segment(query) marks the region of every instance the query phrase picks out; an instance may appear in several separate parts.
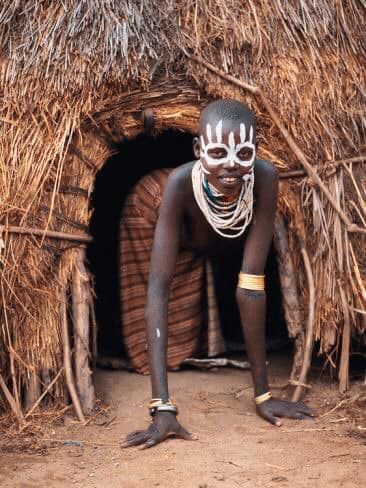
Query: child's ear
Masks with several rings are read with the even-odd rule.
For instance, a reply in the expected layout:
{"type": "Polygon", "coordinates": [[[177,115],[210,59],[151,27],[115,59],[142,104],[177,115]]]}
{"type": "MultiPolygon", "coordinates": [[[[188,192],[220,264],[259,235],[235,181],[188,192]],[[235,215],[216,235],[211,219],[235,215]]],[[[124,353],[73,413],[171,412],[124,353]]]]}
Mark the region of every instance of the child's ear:
{"type": "Polygon", "coordinates": [[[193,142],[193,152],[196,159],[199,159],[200,157],[200,142],[198,137],[194,137],[193,142]]]}

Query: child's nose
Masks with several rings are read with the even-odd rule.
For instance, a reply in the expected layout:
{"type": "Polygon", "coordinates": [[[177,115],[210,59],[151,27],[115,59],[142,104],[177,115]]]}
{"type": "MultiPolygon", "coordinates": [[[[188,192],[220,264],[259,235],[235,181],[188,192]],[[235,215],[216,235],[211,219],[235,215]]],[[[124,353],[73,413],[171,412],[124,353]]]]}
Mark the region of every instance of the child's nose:
{"type": "Polygon", "coordinates": [[[224,164],[223,167],[226,169],[230,168],[234,168],[236,165],[237,164],[233,158],[229,158],[224,164]]]}

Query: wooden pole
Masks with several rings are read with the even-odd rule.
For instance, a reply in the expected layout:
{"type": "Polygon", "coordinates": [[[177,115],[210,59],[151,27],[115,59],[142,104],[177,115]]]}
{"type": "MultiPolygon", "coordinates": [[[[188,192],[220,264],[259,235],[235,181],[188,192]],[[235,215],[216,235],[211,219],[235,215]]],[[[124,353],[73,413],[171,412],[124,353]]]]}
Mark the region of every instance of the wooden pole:
{"type": "Polygon", "coordinates": [[[304,239],[300,236],[300,250],[303,260],[306,273],[309,291],[309,302],[307,326],[306,328],[305,345],[303,361],[298,381],[298,384],[295,389],[293,394],[292,401],[298,401],[301,397],[303,385],[306,384],[307,375],[310,367],[313,347],[313,342],[315,314],[315,290],[314,279],[311,266],[304,239]]]}
{"type": "Polygon", "coordinates": [[[7,386],[0,374],[0,387],[3,391],[5,396],[16,416],[18,420],[19,429],[21,429],[25,426],[25,422],[21,406],[18,389],[17,380],[15,372],[14,358],[15,352],[12,346],[11,336],[10,331],[7,313],[7,305],[5,301],[5,296],[3,283],[0,279],[1,295],[4,313],[6,336],[7,334],[9,355],[10,371],[13,387],[13,396],[7,387],[7,386]]]}
{"type": "Polygon", "coordinates": [[[37,236],[46,237],[52,238],[60,240],[65,240],[79,242],[83,242],[87,243],[92,241],[92,237],[89,235],[83,234],[85,235],[72,234],[56,231],[35,228],[12,226],[8,226],[0,225],[0,233],[5,232],[21,234],[28,234],[37,236]]]}
{"type": "Polygon", "coordinates": [[[10,407],[17,419],[19,428],[20,429],[24,428],[25,424],[25,420],[22,412],[18,405],[7,386],[0,372],[0,389],[2,390],[5,397],[8,402],[10,407]]]}
{"type": "Polygon", "coordinates": [[[62,329],[63,347],[64,345],[63,354],[65,373],[66,382],[75,411],[79,421],[85,424],[85,419],[80,403],[76,390],[74,382],[71,361],[71,355],[68,331],[67,314],[66,289],[63,289],[61,293],[60,313],[61,317],[62,329]]]}
{"type": "Polygon", "coordinates": [[[88,414],[92,411],[95,405],[95,397],[92,379],[92,374],[89,363],[90,356],[89,345],[89,337],[90,323],[89,319],[90,287],[88,274],[85,267],[85,249],[80,247],[77,251],[72,283],[72,302],[73,316],[74,338],[74,347],[75,351],[74,358],[76,384],[83,411],[88,414]]]}
{"type": "Polygon", "coordinates": [[[27,412],[36,401],[39,397],[41,393],[41,388],[40,381],[39,377],[36,372],[29,373],[29,375],[26,387],[25,388],[24,403],[24,407],[27,412]]]}
{"type": "MultiPolygon", "coordinates": [[[[334,174],[339,166],[345,166],[347,171],[349,169],[345,165],[348,163],[361,163],[366,161],[366,155],[357,155],[359,156],[354,156],[346,159],[336,160],[333,161],[329,160],[324,163],[326,164],[325,168],[331,170],[330,174],[334,174]]],[[[300,169],[295,170],[283,171],[279,171],[279,179],[288,179],[301,177],[308,176],[307,171],[300,169]]],[[[323,164],[321,167],[322,171],[324,170],[323,164]]],[[[329,174],[326,175],[329,176],[329,174]]]]}
{"type": "Polygon", "coordinates": [[[283,216],[277,212],[274,225],[274,245],[276,252],[277,262],[281,287],[283,305],[288,329],[290,337],[295,337],[302,332],[300,309],[294,268],[289,248],[286,225],[283,216]]]}
{"type": "Polygon", "coordinates": [[[91,341],[92,347],[91,353],[92,352],[91,362],[92,366],[92,370],[95,371],[97,363],[98,347],[98,333],[96,316],[95,307],[95,303],[93,294],[92,287],[90,287],[89,292],[89,303],[90,309],[91,327],[91,331],[92,337],[91,341]]]}
{"type": "Polygon", "coordinates": [[[294,345],[295,350],[294,355],[292,371],[290,377],[291,380],[296,380],[300,372],[304,349],[304,335],[297,288],[296,275],[289,247],[288,239],[288,235],[285,222],[283,216],[277,212],[274,227],[274,248],[275,246],[282,297],[282,302],[289,336],[295,338],[294,345]]]}
{"type": "Polygon", "coordinates": [[[343,308],[344,312],[344,323],[342,335],[342,345],[341,354],[338,377],[339,379],[339,389],[340,393],[344,393],[348,389],[349,383],[349,365],[350,343],[351,326],[350,325],[350,317],[348,305],[345,293],[342,284],[340,280],[338,280],[340,294],[343,308]]]}

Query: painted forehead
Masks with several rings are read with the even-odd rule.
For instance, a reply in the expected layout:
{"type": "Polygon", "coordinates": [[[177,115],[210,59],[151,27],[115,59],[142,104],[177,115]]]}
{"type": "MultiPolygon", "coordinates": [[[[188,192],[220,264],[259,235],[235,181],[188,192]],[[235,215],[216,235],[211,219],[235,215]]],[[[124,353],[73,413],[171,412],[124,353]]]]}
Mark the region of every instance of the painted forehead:
{"type": "Polygon", "coordinates": [[[229,119],[201,120],[200,129],[200,134],[204,139],[206,143],[214,143],[216,142],[221,143],[228,140],[230,137],[234,137],[238,143],[246,141],[254,142],[256,129],[254,120],[241,119],[233,120],[229,119]]]}
{"type": "Polygon", "coordinates": [[[255,140],[255,125],[248,124],[247,121],[230,121],[230,124],[225,124],[224,120],[219,120],[212,125],[208,121],[205,126],[200,129],[201,142],[204,144],[213,144],[217,143],[220,144],[228,142],[231,147],[234,144],[242,144],[246,142],[253,144],[255,140]]]}

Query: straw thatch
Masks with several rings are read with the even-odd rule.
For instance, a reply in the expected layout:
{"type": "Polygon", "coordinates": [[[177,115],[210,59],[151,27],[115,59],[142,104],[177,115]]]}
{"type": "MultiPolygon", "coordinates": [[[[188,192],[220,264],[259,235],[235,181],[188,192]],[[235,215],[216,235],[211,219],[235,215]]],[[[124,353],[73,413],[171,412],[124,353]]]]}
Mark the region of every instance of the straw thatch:
{"type": "MultiPolygon", "coordinates": [[[[341,2],[292,0],[287,2],[262,0],[243,2],[236,0],[157,1],[103,0],[21,1],[3,0],[0,7],[1,79],[0,133],[0,222],[2,226],[1,255],[1,372],[9,387],[9,393],[20,410],[22,390],[34,380],[40,391],[63,368],[62,314],[61,299],[71,279],[80,242],[87,232],[91,211],[89,200],[96,172],[102,166],[122,136],[134,136],[144,129],[139,115],[147,106],[154,109],[157,131],[170,127],[195,132],[200,108],[211,97],[235,97],[246,101],[255,111],[259,119],[261,156],[273,161],[282,172],[302,168],[301,159],[295,155],[263,100],[270,100],[271,107],[332,196],[334,204],[307,171],[299,178],[282,180],[280,208],[289,230],[289,244],[295,269],[302,316],[302,330],[306,328],[309,306],[309,275],[316,285],[312,300],[314,336],[320,340],[320,349],[334,368],[341,361],[343,388],[347,382],[347,354],[350,335],[360,336],[366,327],[365,238],[366,218],[364,165],[358,161],[365,150],[366,121],[364,107],[366,70],[365,1],[347,0],[341,2]],[[201,64],[200,57],[219,70],[260,89],[261,97],[242,89],[201,64]],[[29,229],[54,230],[57,238],[29,233],[29,229]],[[62,234],[78,234],[74,241],[62,234]]],[[[60,380],[52,390],[53,399],[66,401],[65,385],[60,380]]]]}

